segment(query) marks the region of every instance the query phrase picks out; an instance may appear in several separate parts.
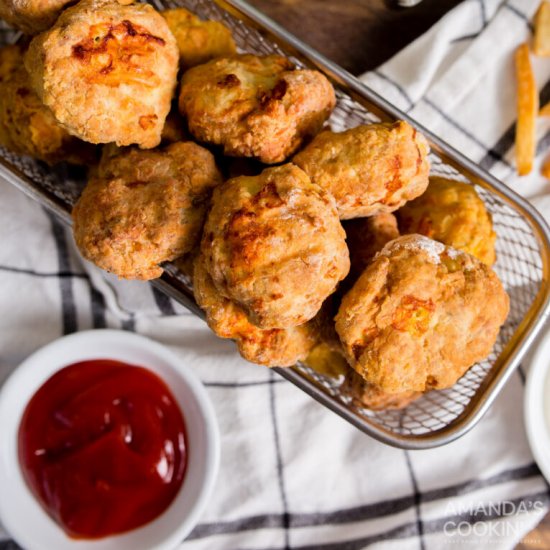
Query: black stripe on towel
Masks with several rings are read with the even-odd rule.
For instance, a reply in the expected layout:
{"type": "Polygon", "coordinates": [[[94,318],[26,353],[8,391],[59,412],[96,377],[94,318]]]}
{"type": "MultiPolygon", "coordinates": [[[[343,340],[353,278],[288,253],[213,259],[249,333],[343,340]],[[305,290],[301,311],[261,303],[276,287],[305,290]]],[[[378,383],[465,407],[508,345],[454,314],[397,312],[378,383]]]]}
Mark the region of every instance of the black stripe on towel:
{"type": "Polygon", "coordinates": [[[150,286],[152,291],[155,302],[159,310],[163,316],[175,316],[176,312],[172,303],[169,297],[154,286],[150,286]]]}
{"type": "MultiPolygon", "coordinates": [[[[68,334],[77,331],[78,327],[77,322],[77,314],[73,289],[72,278],[67,278],[63,277],[59,279],[62,307],[62,326],[63,334],[68,334]]],[[[58,268],[60,272],[71,272],[71,267],[69,257],[68,244],[64,226],[57,219],[53,214],[47,212],[51,224],[51,228],[57,250],[58,262],[58,268]]]]}
{"type": "MultiPolygon", "coordinates": [[[[299,514],[289,513],[289,528],[310,527],[319,525],[351,523],[395,515],[408,509],[415,505],[415,500],[413,495],[402,497],[330,512],[305,513],[299,514]]],[[[541,475],[537,465],[532,463],[527,465],[504,471],[485,479],[476,479],[461,483],[424,492],[420,500],[424,503],[467,494],[483,488],[496,486],[515,480],[527,479],[541,475]]],[[[267,514],[247,517],[225,522],[199,524],[187,538],[192,539],[197,539],[215,535],[235,533],[248,530],[283,527],[284,523],[283,514],[267,514]]],[[[411,529],[413,534],[417,534],[417,527],[416,522],[406,527],[407,534],[411,529]]],[[[429,532],[427,528],[428,522],[423,522],[423,530],[425,534],[429,532]]],[[[400,533],[404,527],[398,527],[400,533]]],[[[545,492],[546,498],[545,503],[549,499],[545,492]]]]}
{"type": "Polygon", "coordinates": [[[270,411],[272,421],[274,445],[276,453],[276,462],[277,476],[283,512],[282,517],[282,526],[284,530],[284,545],[285,550],[290,550],[290,544],[289,537],[290,517],[288,511],[288,504],[285,486],[280,439],[275,400],[275,375],[273,371],[270,371],[269,395],[270,411]]]}

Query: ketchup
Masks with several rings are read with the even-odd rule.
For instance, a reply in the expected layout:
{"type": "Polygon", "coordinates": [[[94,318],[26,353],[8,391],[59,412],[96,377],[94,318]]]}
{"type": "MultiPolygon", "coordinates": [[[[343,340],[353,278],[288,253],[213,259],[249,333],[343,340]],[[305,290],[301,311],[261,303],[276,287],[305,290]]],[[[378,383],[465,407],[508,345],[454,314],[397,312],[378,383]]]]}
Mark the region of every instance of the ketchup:
{"type": "Polygon", "coordinates": [[[185,475],[187,452],[184,420],[177,403],[164,382],[149,370],[112,360],[92,360],[71,365],[59,371],[42,385],[28,404],[19,429],[18,446],[20,464],[29,487],[48,513],[73,538],[98,538],[134,529],[156,518],[170,505],[181,487],[185,475]]]}

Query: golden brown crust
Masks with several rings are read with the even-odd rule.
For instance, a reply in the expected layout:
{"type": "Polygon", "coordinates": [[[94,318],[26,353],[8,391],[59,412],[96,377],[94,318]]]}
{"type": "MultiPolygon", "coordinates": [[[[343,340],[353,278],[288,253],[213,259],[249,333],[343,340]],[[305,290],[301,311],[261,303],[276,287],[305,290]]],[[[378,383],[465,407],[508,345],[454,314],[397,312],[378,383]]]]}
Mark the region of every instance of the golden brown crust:
{"type": "Polygon", "coordinates": [[[28,74],[22,64],[23,60],[22,53],[16,45],[0,49],[0,128],[0,144],[16,154],[28,155],[52,165],[62,161],[78,164],[90,164],[96,161],[96,148],[72,136],[57,123],[50,110],[44,106],[31,87],[28,74]]]}
{"type": "Polygon", "coordinates": [[[73,210],[73,229],[76,243],[84,257],[104,269],[124,278],[151,279],[162,275],[161,263],[178,257],[193,249],[198,241],[211,189],[222,181],[211,152],[191,142],[171,144],[163,150],[144,151],[133,148],[120,151],[112,157],[108,155],[103,159],[73,210]]]}
{"type": "Polygon", "coordinates": [[[32,35],[38,33],[47,29],[53,25],[64,7],[73,1],[71,0],[0,0],[0,17],[10,25],[26,34],[32,35]]]}
{"type": "Polygon", "coordinates": [[[398,214],[400,230],[404,233],[416,233],[424,235],[452,247],[472,254],[488,265],[492,265],[496,259],[495,247],[496,235],[493,229],[491,217],[484,204],[472,185],[439,177],[431,177],[429,185],[425,193],[399,210],[398,214]]]}
{"type": "Polygon", "coordinates": [[[400,121],[393,124],[374,124],[361,126],[339,133],[325,131],[320,134],[303,150],[294,157],[293,162],[302,168],[314,182],[320,185],[334,196],[341,219],[365,217],[384,212],[391,212],[399,208],[406,202],[422,194],[428,185],[429,163],[428,159],[429,147],[425,138],[406,122],[400,121]]]}
{"type": "Polygon", "coordinates": [[[236,54],[237,48],[230,31],[223,23],[216,21],[203,21],[193,13],[183,8],[177,8],[161,12],[177,42],[180,58],[180,63],[185,69],[205,63],[217,57],[226,57],[236,54]]]}
{"type": "Polygon", "coordinates": [[[329,116],[335,104],[334,91],[329,81],[320,72],[307,70],[296,70],[287,58],[275,55],[260,57],[252,55],[237,55],[232,57],[217,59],[189,70],[183,75],[179,101],[179,109],[188,119],[189,130],[198,140],[223,146],[225,155],[255,157],[268,164],[280,162],[295,152],[307,137],[315,135],[329,116]]]}
{"type": "Polygon", "coordinates": [[[82,0],[79,4],[65,10],[51,29],[35,37],[30,44],[25,60],[35,90],[44,103],[51,109],[55,117],[71,134],[93,143],[105,143],[114,142],[118,145],[136,144],[146,149],[158,145],[175,87],[178,64],[177,45],[163,17],[147,4],[120,5],[116,0],[82,0]]]}
{"type": "Polygon", "coordinates": [[[396,217],[390,213],[382,213],[366,218],[359,218],[346,221],[342,224],[346,232],[347,242],[350,255],[351,268],[349,276],[345,280],[346,284],[352,284],[361,274],[366,268],[377,253],[390,241],[400,236],[396,217]]]}
{"type": "Polygon", "coordinates": [[[205,226],[201,246],[209,272],[219,293],[237,303],[245,310],[250,321],[261,328],[286,328],[302,324],[315,316],[325,298],[333,292],[337,284],[349,271],[349,257],[343,229],[339,221],[332,197],[310,181],[304,172],[292,164],[264,170],[259,176],[243,176],[229,180],[215,190],[210,211],[205,226]]]}
{"type": "Polygon", "coordinates": [[[447,388],[454,384],[474,363],[483,359],[489,354],[508,313],[509,299],[498,278],[491,268],[471,256],[419,235],[407,235],[391,241],[377,256],[343,299],[336,320],[336,329],[342,342],[347,359],[356,371],[370,383],[389,393],[447,388]]]}
{"type": "Polygon", "coordinates": [[[293,365],[297,362],[304,359],[317,341],[317,337],[314,326],[310,323],[286,329],[272,329],[262,330],[249,322],[243,309],[234,302],[220,295],[213,283],[205,264],[202,254],[195,260],[194,278],[194,293],[198,304],[205,312],[209,327],[220,337],[234,339],[242,356],[249,361],[269,367],[279,366],[284,367],[293,365]]]}
{"type": "Polygon", "coordinates": [[[371,384],[350,368],[347,372],[342,388],[342,392],[351,396],[353,405],[357,407],[366,408],[372,410],[383,410],[402,409],[408,406],[412,402],[422,396],[421,392],[408,391],[397,393],[389,393],[371,384]]]}

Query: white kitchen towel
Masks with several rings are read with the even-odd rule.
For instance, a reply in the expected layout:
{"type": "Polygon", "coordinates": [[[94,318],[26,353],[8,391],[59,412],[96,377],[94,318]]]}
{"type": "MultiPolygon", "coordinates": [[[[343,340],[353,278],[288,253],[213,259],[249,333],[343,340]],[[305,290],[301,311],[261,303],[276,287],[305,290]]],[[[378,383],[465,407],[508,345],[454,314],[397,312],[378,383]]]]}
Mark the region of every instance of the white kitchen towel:
{"type": "MultiPolygon", "coordinates": [[[[509,549],[538,523],[548,508],[550,493],[534,462],[526,441],[522,419],[523,373],[519,369],[482,421],[469,434],[442,448],[411,453],[382,445],[368,437],[265,368],[251,365],[240,359],[232,343],[215,338],[202,322],[145,283],[116,281],[83,262],[76,251],[70,233],[57,220],[3,181],[0,193],[0,381],[32,351],[65,333],[93,328],[109,327],[135,331],[164,343],[195,368],[206,385],[214,403],[222,435],[221,469],[213,496],[198,526],[181,546],[182,550],[358,550],[363,548],[398,549],[484,548],[509,549]]],[[[409,62],[400,62],[400,55],[367,79],[378,91],[416,115],[413,104],[423,103],[457,63],[477,67],[476,41],[513,52],[511,41],[527,39],[534,1],[511,3],[467,0],[424,37],[402,53],[409,62]],[[492,26],[501,10],[518,11],[519,4],[523,11],[505,20],[506,29],[492,26]],[[393,67],[403,65],[402,75],[393,67]]],[[[457,76],[445,102],[439,94],[430,99],[444,115],[421,120],[470,155],[479,154],[476,143],[456,143],[456,133],[475,134],[477,142],[494,146],[489,135],[467,125],[468,117],[455,110],[474,87],[491,94],[480,64],[477,84],[457,76]],[[458,120],[460,131],[446,119],[458,120]]],[[[474,119],[484,130],[497,124],[506,130],[513,124],[513,111],[499,113],[486,96],[478,104],[492,114],[480,110],[474,119]]],[[[499,152],[489,169],[506,169],[508,150],[499,152]]],[[[0,550],[17,548],[6,532],[0,550]]],[[[431,107],[426,103],[418,112],[419,117],[431,107]]]]}

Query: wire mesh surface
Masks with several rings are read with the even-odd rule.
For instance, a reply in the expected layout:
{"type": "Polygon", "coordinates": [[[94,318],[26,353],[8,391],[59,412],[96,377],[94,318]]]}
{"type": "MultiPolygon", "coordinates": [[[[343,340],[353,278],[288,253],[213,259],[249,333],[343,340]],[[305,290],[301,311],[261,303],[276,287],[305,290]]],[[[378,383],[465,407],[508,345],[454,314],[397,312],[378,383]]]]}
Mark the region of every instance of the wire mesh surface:
{"type": "MultiPolygon", "coordinates": [[[[403,410],[372,411],[355,406],[351,397],[343,388],[341,379],[328,378],[303,365],[293,366],[294,374],[309,382],[309,393],[329,405],[333,403],[344,407],[338,412],[363,430],[376,436],[378,428],[390,434],[386,441],[399,446],[409,446],[402,441],[437,432],[444,433],[459,418],[468,414],[474,400],[478,402],[485,398],[483,385],[492,369],[498,369],[503,359],[505,348],[528,313],[544,281],[542,256],[547,252],[542,250],[532,225],[521,212],[484,187],[475,186],[493,217],[494,228],[498,236],[496,247],[498,260],[494,268],[511,297],[511,312],[500,333],[493,351],[486,360],[475,365],[451,389],[429,392],[403,410]],[[400,435],[400,441],[391,441],[391,434],[400,435]]],[[[302,62],[267,38],[268,33],[258,31],[232,15],[213,2],[204,0],[153,0],[155,7],[163,9],[181,6],[189,8],[203,18],[222,21],[231,29],[240,51],[261,54],[277,53],[289,56],[301,67],[302,62]]],[[[29,158],[23,158],[0,149],[1,156],[13,168],[20,171],[42,189],[55,195],[69,208],[76,200],[84,183],[83,173],[63,166],[53,169],[29,158]]],[[[341,89],[337,89],[337,105],[329,121],[331,128],[337,131],[380,120],[341,89]]],[[[435,155],[431,154],[432,174],[465,180],[462,175],[435,155]]],[[[176,280],[189,291],[189,281],[171,265],[167,267],[172,280],[176,280]]],[[[18,36],[2,26],[0,37],[4,43],[13,43],[18,36]]],[[[176,291],[169,293],[189,306],[189,302],[176,291]]],[[[441,442],[434,438],[434,446],[441,442]]]]}

